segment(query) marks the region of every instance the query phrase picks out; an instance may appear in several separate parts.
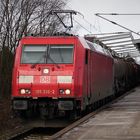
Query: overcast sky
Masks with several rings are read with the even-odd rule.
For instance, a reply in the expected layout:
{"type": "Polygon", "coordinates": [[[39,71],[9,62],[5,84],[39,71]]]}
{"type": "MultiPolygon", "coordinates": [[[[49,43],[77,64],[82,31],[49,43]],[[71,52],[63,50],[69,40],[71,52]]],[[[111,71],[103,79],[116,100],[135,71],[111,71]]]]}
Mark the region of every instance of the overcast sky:
{"type": "MultiPolygon", "coordinates": [[[[108,32],[112,32],[127,31],[123,29],[104,20],[94,15],[96,13],[140,13],[140,0],[69,0],[68,4],[67,5],[68,7],[66,8],[70,8],[79,12],[82,13],[87,21],[84,20],[83,20],[82,16],[78,15],[77,15],[74,17],[76,21],[77,21],[89,31],[84,30],[86,29],[79,28],[77,29],[80,35],[82,35],[92,33],[98,33],[103,32],[101,33],[108,32]],[[86,22],[88,21],[88,22],[92,23],[93,26],[86,22]]],[[[103,16],[118,23],[136,32],[140,32],[140,15],[136,16],[103,16]]],[[[78,27],[76,24],[76,23],[74,24],[78,27]]]]}

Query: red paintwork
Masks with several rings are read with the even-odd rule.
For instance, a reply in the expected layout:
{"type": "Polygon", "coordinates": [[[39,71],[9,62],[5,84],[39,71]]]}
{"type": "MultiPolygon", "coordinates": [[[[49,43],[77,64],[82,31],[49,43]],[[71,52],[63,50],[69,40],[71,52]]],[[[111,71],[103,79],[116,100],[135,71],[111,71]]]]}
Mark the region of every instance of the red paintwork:
{"type": "Polygon", "coordinates": [[[42,38],[34,37],[23,38],[20,42],[20,43],[16,51],[15,62],[13,70],[12,93],[12,97],[20,97],[24,96],[19,94],[19,89],[22,88],[30,88],[31,90],[31,95],[26,95],[26,97],[28,96],[33,98],[40,97],[63,98],[73,98],[76,100],[81,100],[81,103],[85,104],[89,104],[112,94],[113,94],[112,90],[113,78],[113,58],[104,54],[88,49],[88,64],[85,64],[85,55],[86,49],[80,41],[78,37],[46,37],[42,38]],[[25,44],[74,44],[74,59],[73,64],[59,64],[60,68],[57,68],[55,65],[51,64],[41,64],[35,66],[37,67],[33,68],[32,69],[30,64],[20,64],[20,59],[22,47],[25,44]],[[33,83],[29,84],[19,84],[18,81],[19,75],[30,75],[34,76],[34,78],[33,83]],[[57,84],[57,79],[56,81],[57,76],[64,76],[66,75],[70,75],[74,78],[72,78],[72,83],[70,84],[57,84]],[[42,77],[42,69],[47,67],[50,71],[48,75],[43,75],[47,78],[49,78],[50,82],[49,84],[43,84],[39,82],[40,78],[41,75],[42,77]],[[60,95],[59,93],[59,89],[68,89],[68,88],[72,90],[72,93],[69,95],[60,95]],[[52,92],[48,93],[44,93],[44,90],[48,90],[48,88],[52,92]],[[35,93],[36,90],[41,90],[42,93],[35,93]],[[89,99],[89,101],[86,100],[89,99]]]}
{"type": "MultiPolygon", "coordinates": [[[[78,96],[78,93],[74,93],[74,82],[77,78],[78,77],[74,77],[75,59],[75,54],[74,57],[74,64],[66,64],[68,65],[59,64],[60,68],[58,68],[54,65],[48,64],[46,65],[42,64],[38,65],[33,69],[32,70],[31,65],[27,64],[28,65],[22,65],[20,64],[20,60],[22,45],[27,44],[76,44],[76,38],[72,37],[68,38],[70,39],[62,38],[58,38],[54,37],[48,38],[34,38],[30,37],[32,38],[26,38],[22,39],[17,49],[16,54],[14,67],[13,72],[12,92],[12,96],[15,97],[23,96],[18,93],[18,89],[28,87],[26,88],[31,88],[32,92],[32,94],[26,96],[39,97],[60,97],[60,94],[58,93],[59,89],[63,88],[64,86],[64,89],[70,88],[72,90],[72,94],[70,95],[64,95],[64,97],[73,97],[78,96]],[[72,84],[59,84],[58,86],[56,79],[57,77],[55,76],[59,75],[62,76],[69,75],[73,76],[73,80],[72,84]],[[31,84],[18,84],[18,79],[19,75],[34,75],[34,82],[31,84]],[[42,76],[42,69],[45,68],[49,68],[50,71],[48,75],[43,75],[50,78],[50,84],[43,84],[39,82],[40,76],[42,76]],[[44,93],[39,94],[35,94],[34,90],[48,90],[46,89],[54,90],[55,92],[55,94],[42,94],[44,93]]],[[[84,60],[80,59],[80,63],[82,63],[82,61],[84,60]]],[[[76,48],[75,46],[75,50],[76,52],[76,48]]],[[[77,87],[76,85],[75,88],[77,87]]]]}

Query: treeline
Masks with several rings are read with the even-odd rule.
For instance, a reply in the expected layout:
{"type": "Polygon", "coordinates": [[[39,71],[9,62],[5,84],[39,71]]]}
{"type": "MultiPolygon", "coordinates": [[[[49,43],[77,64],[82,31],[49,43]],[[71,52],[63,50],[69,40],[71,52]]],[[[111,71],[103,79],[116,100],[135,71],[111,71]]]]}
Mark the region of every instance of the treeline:
{"type": "MultiPolygon", "coordinates": [[[[21,38],[25,36],[29,36],[32,34],[40,36],[46,36],[54,33],[58,31],[62,30],[62,26],[60,23],[59,19],[54,15],[50,15],[50,10],[64,9],[64,8],[66,4],[67,0],[0,0],[0,98],[9,96],[11,91],[11,83],[12,69],[14,56],[16,48],[18,45],[21,38]]],[[[64,20],[65,18],[63,15],[62,19],[64,20]]]]}

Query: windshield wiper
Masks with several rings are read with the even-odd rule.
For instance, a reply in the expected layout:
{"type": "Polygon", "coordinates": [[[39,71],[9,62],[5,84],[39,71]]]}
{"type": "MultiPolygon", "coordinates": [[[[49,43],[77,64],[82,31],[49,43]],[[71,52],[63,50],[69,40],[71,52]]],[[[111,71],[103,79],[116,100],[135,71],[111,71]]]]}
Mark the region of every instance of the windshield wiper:
{"type": "Polygon", "coordinates": [[[35,68],[37,64],[39,64],[42,59],[47,57],[44,55],[43,55],[37,62],[31,65],[31,68],[35,68]]]}
{"type": "Polygon", "coordinates": [[[44,58],[45,58],[45,62],[47,65],[47,59],[49,51],[49,47],[48,46],[45,52],[45,55],[44,55],[35,63],[31,65],[31,68],[35,68],[37,64],[39,64],[40,61],[44,58]]]}
{"type": "Polygon", "coordinates": [[[35,68],[37,64],[39,64],[40,61],[44,58],[45,58],[45,64],[48,64],[48,59],[50,59],[53,63],[54,64],[55,64],[57,68],[61,68],[60,67],[53,59],[50,55],[50,50],[51,48],[49,44],[47,48],[46,47],[45,55],[44,55],[35,63],[31,65],[31,68],[35,68]]]}
{"type": "Polygon", "coordinates": [[[50,55],[48,55],[48,57],[53,63],[54,64],[55,64],[57,68],[60,68],[60,66],[52,59],[50,55]]]}
{"type": "Polygon", "coordinates": [[[57,68],[61,68],[60,67],[51,57],[50,54],[50,50],[51,48],[49,44],[46,50],[45,56],[46,60],[46,64],[47,64],[48,58],[54,63],[52,64],[55,64],[57,68]]]}

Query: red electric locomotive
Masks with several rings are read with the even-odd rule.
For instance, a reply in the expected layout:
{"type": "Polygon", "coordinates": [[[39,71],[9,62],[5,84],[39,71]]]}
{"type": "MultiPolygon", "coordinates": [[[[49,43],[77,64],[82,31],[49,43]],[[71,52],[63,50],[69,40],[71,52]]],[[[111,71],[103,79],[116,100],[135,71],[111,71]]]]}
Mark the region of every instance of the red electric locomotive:
{"type": "Polygon", "coordinates": [[[113,88],[114,78],[113,65],[114,61],[109,51],[104,49],[98,44],[90,42],[83,38],[75,36],[54,36],[52,37],[31,37],[23,38],[20,42],[18,47],[17,47],[14,66],[13,70],[12,91],[12,103],[13,109],[20,112],[24,115],[34,114],[42,116],[46,118],[51,118],[57,116],[61,114],[74,114],[80,112],[84,110],[89,106],[100,100],[113,95],[113,88]]]}

